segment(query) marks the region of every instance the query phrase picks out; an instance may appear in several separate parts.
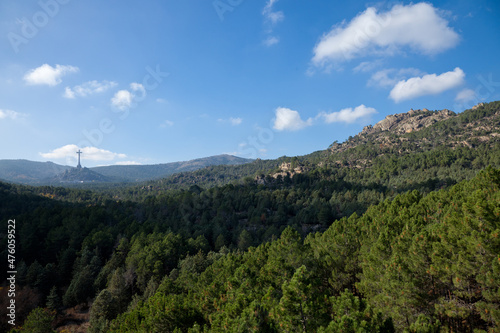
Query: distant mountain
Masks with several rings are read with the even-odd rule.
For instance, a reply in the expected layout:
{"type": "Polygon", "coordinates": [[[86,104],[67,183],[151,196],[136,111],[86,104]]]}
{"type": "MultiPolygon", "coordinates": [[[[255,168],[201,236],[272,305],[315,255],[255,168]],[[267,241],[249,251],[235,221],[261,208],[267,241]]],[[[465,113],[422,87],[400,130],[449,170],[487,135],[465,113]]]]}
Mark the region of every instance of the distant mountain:
{"type": "Polygon", "coordinates": [[[227,165],[240,165],[252,162],[254,160],[237,157],[230,155],[219,155],[215,156],[180,162],[152,165],[125,165],[121,166],[117,165],[91,168],[92,170],[105,176],[123,180],[129,182],[152,180],[166,177],[176,173],[193,171],[210,166],[227,165]]]}
{"type": "Polygon", "coordinates": [[[20,160],[0,160],[0,178],[6,181],[11,182],[30,184],[38,183],[43,180],[52,178],[72,168],[73,167],[59,165],[52,162],[36,162],[22,159],[20,160]]]}
{"type": "Polygon", "coordinates": [[[35,185],[44,184],[50,184],[54,185],[59,184],[85,182],[132,182],[150,180],[166,177],[175,173],[193,171],[204,168],[208,166],[227,165],[240,165],[252,162],[252,160],[237,157],[229,155],[220,155],[187,161],[153,165],[141,165],[109,166],[90,168],[84,168],[80,170],[73,167],[60,165],[50,162],[37,162],[25,160],[0,160],[0,178],[8,182],[12,182],[35,185]]]}

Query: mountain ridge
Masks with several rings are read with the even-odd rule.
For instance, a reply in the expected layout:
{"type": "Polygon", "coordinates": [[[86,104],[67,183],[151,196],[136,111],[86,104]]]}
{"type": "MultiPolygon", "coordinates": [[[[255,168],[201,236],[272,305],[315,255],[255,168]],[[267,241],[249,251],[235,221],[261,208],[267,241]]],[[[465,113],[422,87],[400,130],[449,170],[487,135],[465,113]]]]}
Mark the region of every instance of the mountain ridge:
{"type": "MultiPolygon", "coordinates": [[[[150,165],[119,165],[90,168],[112,182],[151,182],[160,181],[162,187],[183,183],[192,185],[200,183],[206,185],[211,183],[221,185],[248,177],[261,180],[267,175],[274,177],[297,174],[295,169],[299,166],[300,172],[308,171],[312,165],[332,165],[354,167],[365,170],[378,157],[393,153],[397,156],[412,153],[429,151],[438,146],[454,148],[459,146],[473,148],[487,143],[491,146],[500,140],[500,102],[486,103],[481,103],[468,110],[458,113],[446,109],[433,111],[427,109],[411,110],[407,112],[389,115],[374,125],[368,125],[360,132],[342,143],[334,142],[327,149],[306,155],[291,158],[286,156],[271,160],[264,160],[250,168],[234,168],[253,161],[230,155],[219,155],[187,161],[150,165]],[[291,160],[301,161],[292,166],[291,160]],[[309,165],[304,167],[304,163],[309,165]]],[[[5,172],[4,168],[5,160],[0,160],[0,178],[11,181],[27,184],[57,184],[56,177],[72,167],[58,165],[51,162],[33,162],[40,166],[49,167],[60,172],[41,179],[24,174],[14,175],[5,172]]]]}
{"type": "Polygon", "coordinates": [[[90,168],[94,171],[108,177],[118,178],[126,174],[126,178],[135,181],[143,181],[156,179],[166,177],[175,173],[193,171],[213,165],[239,165],[251,162],[252,160],[226,154],[221,154],[208,157],[194,159],[192,160],[158,164],[150,165],[118,165],[90,168]],[[145,170],[147,174],[144,174],[145,170]]]}
{"type": "MultiPolygon", "coordinates": [[[[226,154],[222,154],[187,161],[183,161],[150,165],[122,165],[87,168],[92,171],[94,176],[90,178],[86,177],[84,181],[99,182],[133,182],[149,180],[166,177],[175,173],[187,171],[192,171],[215,165],[239,165],[251,162],[253,160],[238,157],[226,154]]],[[[74,183],[81,181],[76,176],[75,167],[61,165],[51,162],[44,162],[32,161],[24,159],[6,159],[0,161],[0,178],[8,182],[35,185],[74,183]],[[71,174],[65,176],[65,173],[74,170],[71,174]]]]}
{"type": "Polygon", "coordinates": [[[437,145],[443,145],[451,147],[466,146],[470,148],[479,142],[496,141],[500,134],[500,102],[492,102],[487,104],[481,103],[472,108],[459,113],[454,112],[447,109],[434,111],[426,109],[418,110],[411,110],[407,112],[388,116],[374,125],[366,126],[361,132],[342,143],[335,142],[331,144],[328,150],[331,154],[340,153],[364,145],[378,144],[382,152],[398,146],[401,148],[418,151],[431,149],[437,145]]]}

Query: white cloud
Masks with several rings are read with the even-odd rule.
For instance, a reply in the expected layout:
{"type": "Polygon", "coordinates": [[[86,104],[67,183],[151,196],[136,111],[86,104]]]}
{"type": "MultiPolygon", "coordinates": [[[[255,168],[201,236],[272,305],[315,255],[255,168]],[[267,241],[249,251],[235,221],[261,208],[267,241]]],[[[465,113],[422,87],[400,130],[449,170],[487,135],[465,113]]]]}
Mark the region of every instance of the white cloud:
{"type": "Polygon", "coordinates": [[[243,120],[242,118],[235,118],[231,117],[230,119],[229,117],[229,120],[231,124],[231,125],[236,126],[241,124],[243,120]]]}
{"type": "Polygon", "coordinates": [[[355,72],[369,72],[377,68],[382,66],[383,61],[379,59],[378,60],[372,61],[368,61],[362,62],[352,70],[355,72]]]}
{"type": "Polygon", "coordinates": [[[395,69],[385,69],[377,72],[372,75],[367,85],[370,86],[390,87],[395,85],[398,82],[404,78],[397,79],[395,76],[391,77],[389,76],[394,73],[395,69]]]}
{"type": "Polygon", "coordinates": [[[115,163],[115,165],[142,165],[142,163],[135,161],[123,161],[115,163]]]}
{"type": "Polygon", "coordinates": [[[70,66],[56,65],[55,68],[47,64],[45,64],[37,68],[31,70],[25,74],[24,79],[28,85],[43,85],[56,86],[62,82],[61,77],[69,73],[74,73],[79,71],[78,67],[70,66]]]}
{"type": "Polygon", "coordinates": [[[116,108],[123,110],[127,109],[128,107],[129,109],[132,104],[133,94],[127,90],[121,90],[117,92],[116,92],[114,96],[111,100],[112,105],[116,108]]]}
{"type": "Polygon", "coordinates": [[[363,104],[353,109],[349,108],[342,109],[338,112],[327,113],[323,112],[318,115],[319,117],[324,118],[325,122],[329,124],[331,123],[338,122],[352,123],[358,120],[358,119],[366,117],[373,114],[377,113],[376,109],[369,107],[364,106],[363,104]]]}
{"type": "Polygon", "coordinates": [[[143,85],[139,83],[131,83],[130,86],[131,89],[136,92],[140,92],[144,95],[146,92],[146,91],[143,85]]]}
{"type": "Polygon", "coordinates": [[[474,90],[470,89],[464,89],[458,93],[455,99],[455,101],[465,103],[476,100],[477,98],[476,93],[474,90]]]}
{"type": "Polygon", "coordinates": [[[284,20],[284,13],[281,11],[273,11],[273,8],[274,4],[278,2],[278,0],[268,0],[265,7],[264,8],[262,14],[263,12],[264,17],[274,25],[284,20]]]}
{"type": "Polygon", "coordinates": [[[115,94],[111,101],[112,106],[118,109],[123,110],[127,109],[131,107],[134,99],[143,99],[146,95],[146,90],[142,84],[136,83],[130,83],[130,88],[133,92],[128,91],[130,90],[121,90],[115,93],[115,94]],[[134,92],[140,92],[142,96],[137,96],[134,92]]]}
{"type": "Polygon", "coordinates": [[[156,101],[157,103],[164,104],[169,102],[165,99],[161,98],[157,98],[156,101]]]}
{"type": "Polygon", "coordinates": [[[66,87],[65,90],[65,92],[63,96],[66,98],[70,99],[74,99],[76,96],[75,91],[73,91],[70,87],[66,87]]]}
{"type": "Polygon", "coordinates": [[[122,158],[126,158],[125,154],[114,153],[110,151],[93,147],[88,147],[80,148],[76,145],[71,144],[53,150],[47,153],[39,153],[43,158],[50,159],[56,159],[73,158],[76,156],[76,152],[81,148],[82,154],[81,156],[82,160],[101,161],[111,161],[115,159],[122,158]]]}
{"type": "Polygon", "coordinates": [[[407,79],[409,77],[413,77],[426,74],[417,69],[413,68],[406,68],[404,69],[397,70],[395,69],[387,69],[381,70],[373,74],[368,82],[368,86],[378,86],[387,88],[388,87],[392,87],[400,81],[407,79]]]}
{"type": "Polygon", "coordinates": [[[264,40],[263,44],[269,47],[279,43],[279,38],[274,36],[270,36],[265,40],[264,40]]]}
{"type": "Polygon", "coordinates": [[[285,16],[282,11],[274,11],[273,6],[280,0],[268,0],[262,12],[263,17],[264,15],[266,25],[269,26],[265,32],[267,37],[263,42],[264,46],[270,47],[277,44],[280,40],[279,37],[272,36],[274,27],[280,22],[284,20],[285,16]]]}
{"type": "Polygon", "coordinates": [[[85,97],[96,93],[100,93],[104,92],[109,89],[115,87],[118,83],[111,81],[104,81],[100,82],[93,80],[95,81],[90,81],[74,87],[73,88],[67,87],[65,89],[64,97],[71,99],[77,97],[85,97]]]}
{"type": "Polygon", "coordinates": [[[26,115],[15,111],[9,110],[4,110],[0,109],[0,120],[3,119],[9,119],[14,120],[25,117],[26,115]]]}
{"type": "Polygon", "coordinates": [[[310,118],[306,121],[302,120],[298,112],[287,108],[278,107],[275,112],[274,129],[281,131],[285,130],[294,131],[299,130],[312,125],[313,120],[310,118]]]}
{"type": "Polygon", "coordinates": [[[464,83],[465,74],[462,69],[457,67],[452,71],[444,73],[440,75],[432,74],[425,75],[421,77],[414,77],[407,80],[399,81],[394,87],[390,93],[390,96],[396,103],[401,101],[415,98],[420,96],[438,94],[450,89],[454,88],[464,83]]]}
{"type": "Polygon", "coordinates": [[[419,3],[405,6],[396,4],[389,12],[378,13],[376,8],[370,7],[353,19],[348,23],[343,22],[324,35],[314,49],[313,63],[317,66],[323,66],[329,61],[336,63],[372,54],[382,54],[389,55],[397,53],[404,47],[408,47],[414,51],[428,55],[437,54],[453,47],[459,42],[459,36],[453,29],[448,26],[448,22],[440,15],[440,11],[428,3],[419,3]]]}

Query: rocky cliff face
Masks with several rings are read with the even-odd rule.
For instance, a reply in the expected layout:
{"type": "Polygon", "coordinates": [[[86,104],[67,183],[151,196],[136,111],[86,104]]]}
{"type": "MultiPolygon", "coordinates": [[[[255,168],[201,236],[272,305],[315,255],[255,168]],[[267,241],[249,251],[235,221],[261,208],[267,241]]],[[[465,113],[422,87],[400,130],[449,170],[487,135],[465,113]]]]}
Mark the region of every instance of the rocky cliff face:
{"type": "MultiPolygon", "coordinates": [[[[451,111],[446,109],[438,111],[430,111],[426,109],[418,110],[411,110],[405,113],[390,115],[373,126],[367,126],[357,135],[342,143],[333,143],[329,149],[330,153],[340,153],[363,145],[377,145],[380,154],[397,151],[401,153],[431,149],[434,145],[444,145],[448,147],[465,146],[472,148],[478,142],[494,142],[500,135],[500,110],[485,111],[497,104],[486,104],[482,103],[458,115],[451,111]],[[424,129],[430,133],[422,136],[418,132],[424,129]]],[[[368,161],[355,160],[355,166],[363,167],[368,161]]]]}
{"type": "Polygon", "coordinates": [[[392,133],[401,134],[417,131],[432,125],[439,121],[448,119],[457,115],[455,113],[447,109],[435,112],[432,112],[426,109],[420,110],[413,110],[413,109],[406,113],[397,114],[388,116],[383,120],[372,126],[365,127],[361,133],[367,135],[383,131],[391,131],[392,133]]]}

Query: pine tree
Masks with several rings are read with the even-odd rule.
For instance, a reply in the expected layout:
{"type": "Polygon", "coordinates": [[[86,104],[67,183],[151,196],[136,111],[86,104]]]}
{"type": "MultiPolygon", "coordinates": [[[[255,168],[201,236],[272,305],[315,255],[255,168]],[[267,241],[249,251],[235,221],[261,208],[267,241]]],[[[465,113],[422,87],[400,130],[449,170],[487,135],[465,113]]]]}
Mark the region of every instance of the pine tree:
{"type": "Polygon", "coordinates": [[[24,323],[20,331],[20,332],[39,333],[51,333],[56,332],[52,328],[52,322],[54,319],[54,313],[46,309],[41,308],[37,308],[30,312],[24,323]]]}
{"type": "Polygon", "coordinates": [[[117,313],[120,313],[126,310],[128,303],[130,302],[131,296],[130,290],[128,289],[125,281],[123,269],[119,268],[115,270],[112,276],[107,289],[113,297],[116,302],[117,313]]]}
{"type": "Polygon", "coordinates": [[[90,326],[95,327],[102,326],[103,322],[107,323],[107,321],[114,319],[118,314],[118,304],[117,299],[113,296],[109,290],[103,289],[99,294],[92,305],[90,312],[90,326]],[[101,319],[105,319],[104,321],[101,319]]]}
{"type": "Polygon", "coordinates": [[[58,294],[56,286],[53,286],[50,291],[50,293],[47,297],[47,302],[46,304],[47,308],[51,309],[52,310],[57,310],[61,305],[61,300],[58,294]]]}
{"type": "Polygon", "coordinates": [[[282,291],[283,295],[275,312],[278,318],[276,321],[286,332],[314,332],[318,321],[317,312],[318,308],[316,302],[316,296],[310,280],[309,275],[305,266],[301,266],[297,270],[289,282],[285,282],[282,287],[282,291]]]}

